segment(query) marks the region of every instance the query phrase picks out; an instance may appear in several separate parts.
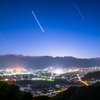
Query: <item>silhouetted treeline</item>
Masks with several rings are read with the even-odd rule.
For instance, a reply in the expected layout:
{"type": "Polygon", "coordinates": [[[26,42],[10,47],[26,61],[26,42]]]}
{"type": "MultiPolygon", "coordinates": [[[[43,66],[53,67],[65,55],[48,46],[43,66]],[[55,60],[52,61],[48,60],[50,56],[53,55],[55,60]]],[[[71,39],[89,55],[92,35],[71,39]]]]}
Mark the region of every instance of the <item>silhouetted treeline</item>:
{"type": "Polygon", "coordinates": [[[37,97],[33,97],[33,96],[34,95],[29,92],[24,92],[19,90],[19,87],[13,84],[11,84],[9,85],[8,83],[4,82],[0,82],[0,100],[52,100],[48,97],[44,96],[37,97]]]}

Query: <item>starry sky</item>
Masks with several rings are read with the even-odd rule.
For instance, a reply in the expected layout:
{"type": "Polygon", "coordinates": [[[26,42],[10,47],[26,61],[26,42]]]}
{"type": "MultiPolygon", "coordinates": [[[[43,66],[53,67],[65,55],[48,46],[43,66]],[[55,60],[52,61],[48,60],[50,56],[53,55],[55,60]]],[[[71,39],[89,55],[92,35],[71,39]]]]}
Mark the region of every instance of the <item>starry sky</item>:
{"type": "Polygon", "coordinates": [[[62,56],[60,57],[67,56],[73,56],[79,58],[83,58],[100,57],[100,0],[0,0],[0,55],[9,54],[19,54],[33,56],[44,56],[46,55],[55,57],[58,56],[62,56]]]}

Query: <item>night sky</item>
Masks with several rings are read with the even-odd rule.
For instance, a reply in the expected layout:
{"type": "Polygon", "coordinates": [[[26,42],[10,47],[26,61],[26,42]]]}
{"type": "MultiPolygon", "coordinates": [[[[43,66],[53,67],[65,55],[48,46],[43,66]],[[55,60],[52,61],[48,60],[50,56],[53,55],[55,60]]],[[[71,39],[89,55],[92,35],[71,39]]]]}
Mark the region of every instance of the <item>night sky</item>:
{"type": "Polygon", "coordinates": [[[73,56],[79,58],[83,58],[100,57],[100,0],[0,0],[0,55],[9,54],[18,54],[34,56],[46,56],[44,55],[53,56],[73,56]]]}

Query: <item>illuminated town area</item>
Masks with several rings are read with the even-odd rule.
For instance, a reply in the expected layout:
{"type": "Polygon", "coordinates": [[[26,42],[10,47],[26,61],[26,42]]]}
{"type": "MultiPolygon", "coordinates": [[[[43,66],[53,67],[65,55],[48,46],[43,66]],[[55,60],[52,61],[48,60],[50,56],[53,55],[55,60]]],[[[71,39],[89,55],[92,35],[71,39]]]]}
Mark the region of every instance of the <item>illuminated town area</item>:
{"type": "Polygon", "coordinates": [[[0,79],[1,81],[5,81],[9,83],[9,84],[13,84],[18,85],[21,91],[25,91],[30,92],[33,94],[33,97],[36,96],[44,95],[52,97],[55,96],[61,92],[66,90],[69,88],[67,87],[76,86],[81,86],[85,85],[88,86],[99,81],[100,80],[91,79],[93,80],[85,80],[84,82],[83,77],[89,73],[93,73],[99,71],[100,71],[100,67],[83,68],[67,68],[69,69],[65,68],[66,69],[59,68],[49,67],[45,69],[31,69],[17,68],[11,69],[9,68],[5,69],[1,69],[0,72],[0,79]]]}

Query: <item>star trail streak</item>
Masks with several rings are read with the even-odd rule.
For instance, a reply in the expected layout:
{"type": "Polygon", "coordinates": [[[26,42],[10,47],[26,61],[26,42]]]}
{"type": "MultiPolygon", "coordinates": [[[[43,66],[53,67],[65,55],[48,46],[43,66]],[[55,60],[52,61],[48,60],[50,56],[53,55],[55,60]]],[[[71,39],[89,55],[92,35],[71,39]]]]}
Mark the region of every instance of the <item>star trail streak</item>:
{"type": "Polygon", "coordinates": [[[84,18],[77,6],[76,3],[74,3],[76,8],[83,20],[84,20],[84,18]]]}
{"type": "Polygon", "coordinates": [[[9,47],[10,47],[10,46],[4,37],[1,33],[0,31],[0,35],[1,35],[3,39],[9,47]]]}

